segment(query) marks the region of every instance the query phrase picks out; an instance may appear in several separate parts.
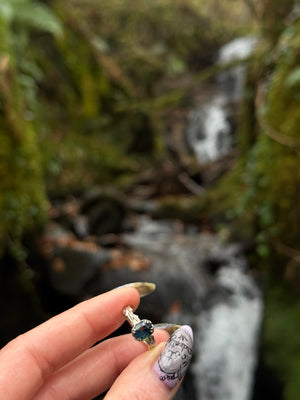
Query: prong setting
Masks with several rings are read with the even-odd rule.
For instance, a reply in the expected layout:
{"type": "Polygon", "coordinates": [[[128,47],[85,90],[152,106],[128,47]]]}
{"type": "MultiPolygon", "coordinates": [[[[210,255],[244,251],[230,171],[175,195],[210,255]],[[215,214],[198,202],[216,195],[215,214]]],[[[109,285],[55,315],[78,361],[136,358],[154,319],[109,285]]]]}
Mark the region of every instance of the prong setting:
{"type": "Polygon", "coordinates": [[[144,319],[138,323],[133,326],[131,331],[133,336],[136,340],[143,341],[147,340],[154,332],[154,328],[152,323],[150,320],[144,319]]]}
{"type": "Polygon", "coordinates": [[[135,314],[134,314],[132,309],[129,305],[128,307],[124,308],[123,313],[125,317],[129,323],[132,327],[131,331],[134,338],[139,341],[146,343],[148,345],[148,349],[155,347],[155,341],[153,333],[154,333],[154,327],[151,321],[147,319],[142,320],[135,314]]]}

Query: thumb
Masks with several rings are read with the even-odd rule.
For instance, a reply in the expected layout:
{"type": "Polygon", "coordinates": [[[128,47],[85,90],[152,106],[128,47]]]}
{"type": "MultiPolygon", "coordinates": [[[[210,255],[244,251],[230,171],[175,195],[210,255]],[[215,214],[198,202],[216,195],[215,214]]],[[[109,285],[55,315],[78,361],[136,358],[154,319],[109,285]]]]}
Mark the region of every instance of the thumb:
{"type": "Polygon", "coordinates": [[[151,400],[165,400],[172,399],[179,387],[182,379],[190,363],[192,355],[193,335],[192,330],[189,326],[185,325],[176,330],[165,345],[162,343],[153,349],[144,353],[133,360],[119,376],[107,394],[104,400],[140,400],[144,399],[151,400]]]}

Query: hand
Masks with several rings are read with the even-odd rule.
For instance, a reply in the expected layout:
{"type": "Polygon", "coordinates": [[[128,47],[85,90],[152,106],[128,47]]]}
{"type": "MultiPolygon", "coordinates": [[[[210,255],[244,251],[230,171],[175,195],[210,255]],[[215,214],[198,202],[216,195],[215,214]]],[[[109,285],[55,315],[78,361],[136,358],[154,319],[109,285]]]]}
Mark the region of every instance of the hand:
{"type": "Polygon", "coordinates": [[[152,399],[159,400],[172,399],[178,388],[183,374],[187,367],[191,356],[192,337],[190,327],[182,327],[174,333],[165,347],[163,343],[170,337],[166,330],[155,330],[155,338],[158,345],[148,352],[145,344],[137,341],[130,334],[108,339],[92,347],[97,342],[103,339],[122,325],[124,321],[122,310],[129,305],[135,310],[140,302],[139,292],[134,287],[123,287],[111,291],[81,303],[69,310],[54,317],[41,325],[11,341],[0,352],[0,393],[4,400],[64,400],[68,399],[89,400],[110,388],[106,396],[106,400],[133,400],[152,399]],[[169,348],[174,346],[181,350],[172,358],[169,348]],[[157,360],[162,351],[159,364],[157,360]]]}

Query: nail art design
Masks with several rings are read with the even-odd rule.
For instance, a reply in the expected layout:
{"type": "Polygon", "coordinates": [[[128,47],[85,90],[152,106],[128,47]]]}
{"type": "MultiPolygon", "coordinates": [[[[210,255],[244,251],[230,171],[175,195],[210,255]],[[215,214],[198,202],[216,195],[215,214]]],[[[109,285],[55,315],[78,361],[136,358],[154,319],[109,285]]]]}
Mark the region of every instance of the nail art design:
{"type": "Polygon", "coordinates": [[[143,297],[151,293],[156,289],[156,285],[154,283],[146,282],[132,282],[134,283],[129,283],[118,287],[115,289],[118,289],[126,287],[131,287],[137,289],[140,295],[140,297],[143,297]]]}
{"type": "Polygon", "coordinates": [[[192,355],[193,337],[192,329],[188,325],[184,325],[173,333],[166,344],[154,366],[154,370],[158,376],[160,380],[166,384],[171,389],[182,379],[190,363],[192,355]]]}

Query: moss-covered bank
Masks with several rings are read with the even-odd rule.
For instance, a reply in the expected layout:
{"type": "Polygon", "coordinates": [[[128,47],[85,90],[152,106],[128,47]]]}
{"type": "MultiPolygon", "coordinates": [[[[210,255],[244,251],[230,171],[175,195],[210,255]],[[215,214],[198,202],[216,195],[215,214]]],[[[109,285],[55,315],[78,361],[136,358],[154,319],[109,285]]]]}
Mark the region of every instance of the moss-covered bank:
{"type": "Polygon", "coordinates": [[[254,251],[251,255],[250,260],[255,268],[259,265],[265,277],[266,304],[263,337],[263,357],[266,365],[276,372],[277,378],[284,386],[284,400],[296,400],[300,394],[299,367],[300,344],[299,339],[299,298],[298,293],[300,286],[300,240],[299,232],[300,210],[300,137],[300,73],[299,69],[300,31],[300,17],[295,2],[278,3],[278,10],[268,16],[267,11],[271,2],[262,2],[265,8],[261,22],[260,41],[249,67],[247,84],[244,103],[241,109],[240,123],[238,133],[239,158],[234,169],[224,176],[211,193],[212,206],[222,214],[241,237],[252,242],[254,251]]]}

